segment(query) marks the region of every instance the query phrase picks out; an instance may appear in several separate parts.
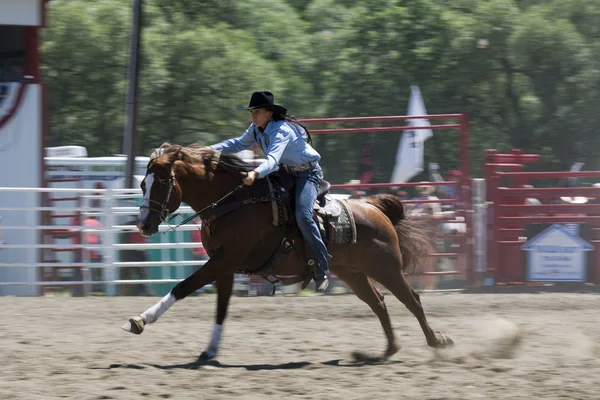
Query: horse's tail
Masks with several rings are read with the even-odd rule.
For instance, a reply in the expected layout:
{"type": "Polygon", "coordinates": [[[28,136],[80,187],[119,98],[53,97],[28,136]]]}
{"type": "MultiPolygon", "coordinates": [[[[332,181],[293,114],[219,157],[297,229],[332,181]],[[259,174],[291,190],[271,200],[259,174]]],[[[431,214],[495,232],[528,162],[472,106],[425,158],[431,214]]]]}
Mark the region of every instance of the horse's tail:
{"type": "Polygon", "coordinates": [[[400,250],[402,255],[402,272],[409,274],[415,271],[421,258],[428,255],[431,247],[428,235],[428,230],[418,224],[417,221],[412,220],[405,215],[404,207],[401,201],[397,197],[387,194],[366,197],[366,201],[380,210],[388,217],[394,226],[398,237],[400,250]]]}

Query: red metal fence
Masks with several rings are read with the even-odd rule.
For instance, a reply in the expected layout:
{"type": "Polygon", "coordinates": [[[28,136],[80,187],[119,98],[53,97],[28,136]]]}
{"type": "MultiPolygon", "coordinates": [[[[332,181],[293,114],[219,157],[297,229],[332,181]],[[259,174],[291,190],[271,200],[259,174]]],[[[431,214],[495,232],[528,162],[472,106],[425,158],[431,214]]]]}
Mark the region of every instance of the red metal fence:
{"type": "MultiPolygon", "coordinates": [[[[400,188],[413,187],[421,185],[444,186],[456,186],[456,197],[437,200],[403,200],[404,204],[409,206],[422,203],[441,203],[454,205],[454,211],[445,215],[416,217],[429,225],[436,224],[438,228],[443,223],[465,224],[465,230],[461,233],[443,233],[438,229],[432,238],[432,242],[449,242],[446,248],[452,248],[452,251],[433,250],[430,255],[431,261],[426,261],[422,267],[415,275],[430,276],[436,281],[435,277],[451,275],[455,279],[467,281],[471,280],[472,241],[470,237],[471,233],[471,209],[470,188],[468,179],[469,173],[469,143],[468,120],[466,114],[436,114],[423,116],[396,116],[304,119],[300,121],[310,129],[311,134],[316,135],[385,132],[397,132],[409,130],[430,129],[436,130],[443,129],[457,129],[459,133],[460,170],[462,175],[457,181],[438,182],[386,183],[336,184],[331,185],[334,190],[392,188],[400,188]],[[455,268],[448,270],[440,270],[435,266],[439,258],[453,259],[455,268]],[[432,121],[430,126],[417,127],[402,124],[403,121],[426,119],[432,121]],[[452,123],[433,123],[440,120],[452,120],[452,123]],[[395,123],[391,126],[379,126],[391,122],[395,123]],[[348,127],[349,124],[361,126],[348,127]]],[[[420,286],[438,286],[430,280],[420,286]]]]}
{"type": "MultiPolygon", "coordinates": [[[[523,154],[518,151],[508,154],[500,154],[490,150],[486,155],[486,171],[487,199],[490,203],[488,218],[488,236],[489,242],[488,272],[498,283],[511,284],[526,282],[526,258],[521,246],[526,242],[525,231],[528,224],[590,224],[592,235],[590,243],[595,246],[600,245],[600,187],[537,187],[557,179],[572,178],[591,178],[600,179],[600,171],[572,172],[523,172],[524,164],[538,161],[538,156],[533,154],[523,154]],[[560,199],[566,197],[582,196],[589,204],[577,204],[560,199]],[[527,204],[526,199],[537,199],[527,204]],[[510,172],[503,172],[498,169],[508,169],[510,172]]],[[[593,263],[587,280],[600,285],[600,250],[594,250],[591,255],[593,263]]]]}

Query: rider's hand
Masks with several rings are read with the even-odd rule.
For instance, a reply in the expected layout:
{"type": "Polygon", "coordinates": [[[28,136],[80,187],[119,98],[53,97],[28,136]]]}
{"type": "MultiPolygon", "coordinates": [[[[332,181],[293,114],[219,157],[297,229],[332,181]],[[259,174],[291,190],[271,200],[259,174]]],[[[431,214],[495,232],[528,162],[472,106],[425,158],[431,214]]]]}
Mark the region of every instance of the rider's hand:
{"type": "Polygon", "coordinates": [[[251,171],[249,172],[248,172],[246,177],[243,179],[243,183],[248,186],[251,186],[257,178],[258,177],[258,173],[255,171],[251,171]]]}

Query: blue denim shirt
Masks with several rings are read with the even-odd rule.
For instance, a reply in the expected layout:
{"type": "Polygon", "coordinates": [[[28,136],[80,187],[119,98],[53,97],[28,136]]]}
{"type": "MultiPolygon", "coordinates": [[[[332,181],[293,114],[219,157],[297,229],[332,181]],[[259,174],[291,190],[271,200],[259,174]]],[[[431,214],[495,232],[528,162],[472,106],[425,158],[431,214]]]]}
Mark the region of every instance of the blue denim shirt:
{"type": "Polygon", "coordinates": [[[307,143],[305,142],[306,132],[302,127],[296,124],[283,121],[275,121],[271,120],[267,125],[263,133],[252,123],[242,136],[224,141],[210,146],[213,150],[221,151],[225,153],[235,153],[249,148],[256,143],[258,143],[266,155],[266,160],[255,169],[260,179],[269,174],[278,170],[280,163],[291,166],[299,166],[311,162],[318,162],[321,157],[319,153],[307,143]]]}

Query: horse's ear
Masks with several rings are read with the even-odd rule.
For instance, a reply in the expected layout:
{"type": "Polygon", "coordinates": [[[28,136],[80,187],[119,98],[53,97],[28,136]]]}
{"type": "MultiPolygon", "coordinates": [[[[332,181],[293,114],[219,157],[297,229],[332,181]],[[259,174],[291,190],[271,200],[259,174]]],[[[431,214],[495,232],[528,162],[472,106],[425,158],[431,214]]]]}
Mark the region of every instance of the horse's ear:
{"type": "Polygon", "coordinates": [[[165,148],[161,148],[163,147],[157,149],[153,149],[150,155],[150,160],[152,160],[161,156],[164,154],[165,148]]]}
{"type": "Polygon", "coordinates": [[[167,149],[172,146],[167,142],[165,142],[158,148],[153,149],[150,155],[150,159],[153,160],[151,159],[157,158],[163,155],[166,149],[167,149]]]}

